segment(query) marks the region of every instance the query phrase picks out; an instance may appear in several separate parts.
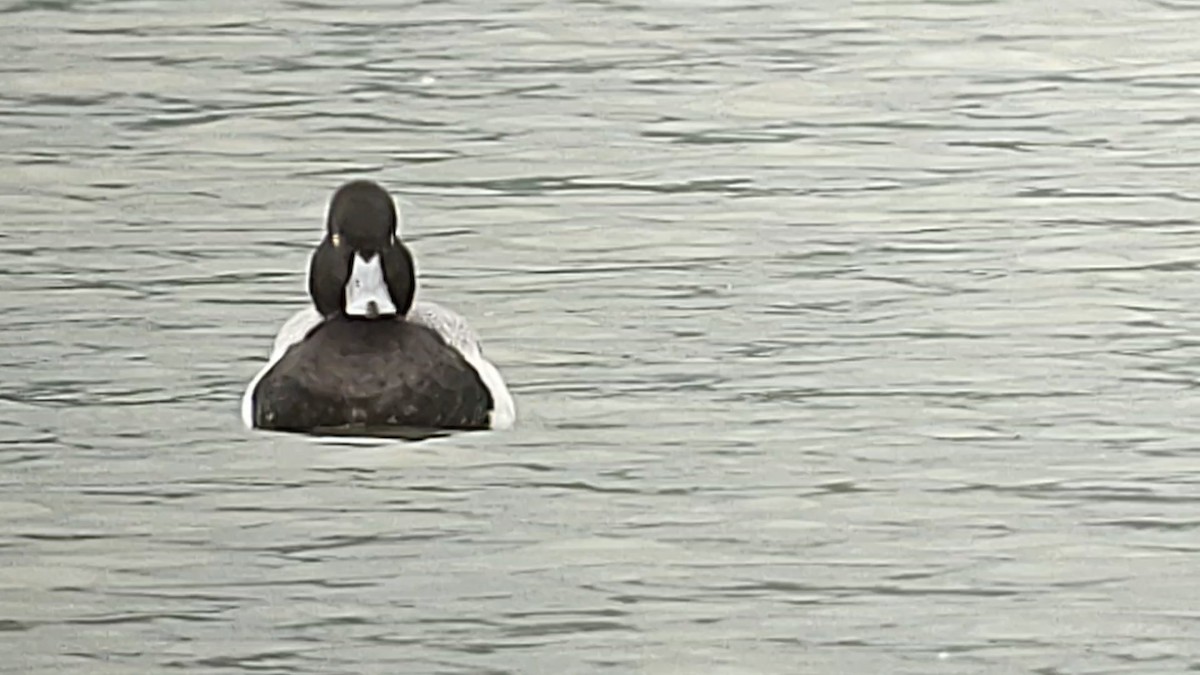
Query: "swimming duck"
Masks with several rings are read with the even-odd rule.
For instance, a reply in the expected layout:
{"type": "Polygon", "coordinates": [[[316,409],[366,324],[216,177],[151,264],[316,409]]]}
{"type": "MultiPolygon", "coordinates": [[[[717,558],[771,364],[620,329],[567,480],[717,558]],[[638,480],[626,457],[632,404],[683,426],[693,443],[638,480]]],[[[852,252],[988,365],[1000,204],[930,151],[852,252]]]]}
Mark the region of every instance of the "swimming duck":
{"type": "Polygon", "coordinates": [[[374,181],[358,180],[343,184],[333,195],[327,213],[325,235],[310,258],[307,285],[312,304],[289,319],[276,337],[269,361],[250,383],[242,400],[242,418],[248,428],[306,432],[343,432],[360,429],[365,433],[392,428],[441,429],[509,429],[515,422],[515,404],[498,369],[483,356],[478,337],[461,315],[434,303],[415,300],[417,286],[414,258],[399,237],[397,212],[391,195],[374,181]]]}

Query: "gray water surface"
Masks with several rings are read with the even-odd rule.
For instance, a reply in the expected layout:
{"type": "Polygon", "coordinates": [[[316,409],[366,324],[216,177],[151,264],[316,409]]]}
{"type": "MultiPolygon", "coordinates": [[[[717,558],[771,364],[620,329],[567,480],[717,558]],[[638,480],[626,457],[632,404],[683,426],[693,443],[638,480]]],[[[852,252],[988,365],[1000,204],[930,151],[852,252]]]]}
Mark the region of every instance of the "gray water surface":
{"type": "Polygon", "coordinates": [[[1200,4],[1178,0],[797,3],[728,1],[418,2],[25,0],[0,4],[0,672],[13,673],[948,673],[1174,673],[1200,669],[1200,471],[1200,358],[1200,4]],[[398,193],[426,295],[467,315],[513,387],[521,418],[516,431],[364,446],[243,430],[237,404],[282,322],[305,303],[304,268],[333,188],[350,177],[374,177],[398,193]]]}

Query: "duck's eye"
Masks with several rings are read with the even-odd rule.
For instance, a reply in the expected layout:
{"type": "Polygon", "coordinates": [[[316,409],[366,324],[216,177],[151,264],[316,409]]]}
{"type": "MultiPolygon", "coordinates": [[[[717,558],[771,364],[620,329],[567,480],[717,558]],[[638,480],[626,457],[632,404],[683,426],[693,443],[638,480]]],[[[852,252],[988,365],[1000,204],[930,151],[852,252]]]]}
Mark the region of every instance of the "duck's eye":
{"type": "Polygon", "coordinates": [[[334,247],[340,247],[342,243],[342,236],[338,233],[333,233],[331,237],[331,242],[334,247]]]}

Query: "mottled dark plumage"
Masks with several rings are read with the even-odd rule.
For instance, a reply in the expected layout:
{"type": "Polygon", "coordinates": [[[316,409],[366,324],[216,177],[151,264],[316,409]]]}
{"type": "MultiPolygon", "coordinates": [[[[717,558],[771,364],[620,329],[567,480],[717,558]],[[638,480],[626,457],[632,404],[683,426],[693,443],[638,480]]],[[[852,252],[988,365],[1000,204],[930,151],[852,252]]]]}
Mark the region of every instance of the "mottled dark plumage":
{"type": "Polygon", "coordinates": [[[491,395],[475,370],[433,330],[401,319],[365,320],[335,314],[312,331],[307,338],[291,347],[263,376],[253,394],[254,425],[262,429],[305,432],[380,427],[407,427],[453,429],[481,429],[489,427],[489,412],[493,406],[491,395]],[[420,365],[411,369],[396,366],[405,362],[420,365]]]}

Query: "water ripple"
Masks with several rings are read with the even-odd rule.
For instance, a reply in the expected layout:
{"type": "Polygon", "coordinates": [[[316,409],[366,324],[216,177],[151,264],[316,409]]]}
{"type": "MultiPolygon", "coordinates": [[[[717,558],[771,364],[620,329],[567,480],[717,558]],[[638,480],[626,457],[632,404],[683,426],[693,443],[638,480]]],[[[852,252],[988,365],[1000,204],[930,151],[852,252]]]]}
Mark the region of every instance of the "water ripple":
{"type": "Polygon", "coordinates": [[[894,673],[1183,671],[1200,667],[1193,597],[1200,492],[1193,476],[1197,369],[1195,181],[1195,8],[1187,3],[888,2],[804,7],[780,3],[592,1],[564,8],[544,3],[221,1],[214,5],[31,0],[1,5],[0,194],[8,227],[0,235],[0,369],[0,601],[0,629],[22,642],[6,662],[14,672],[529,672],[894,673]],[[332,186],[365,173],[397,189],[427,294],[469,316],[516,392],[522,425],[511,434],[466,434],[404,444],[244,433],[236,406],[280,323],[305,302],[304,269],[332,186]]]}

